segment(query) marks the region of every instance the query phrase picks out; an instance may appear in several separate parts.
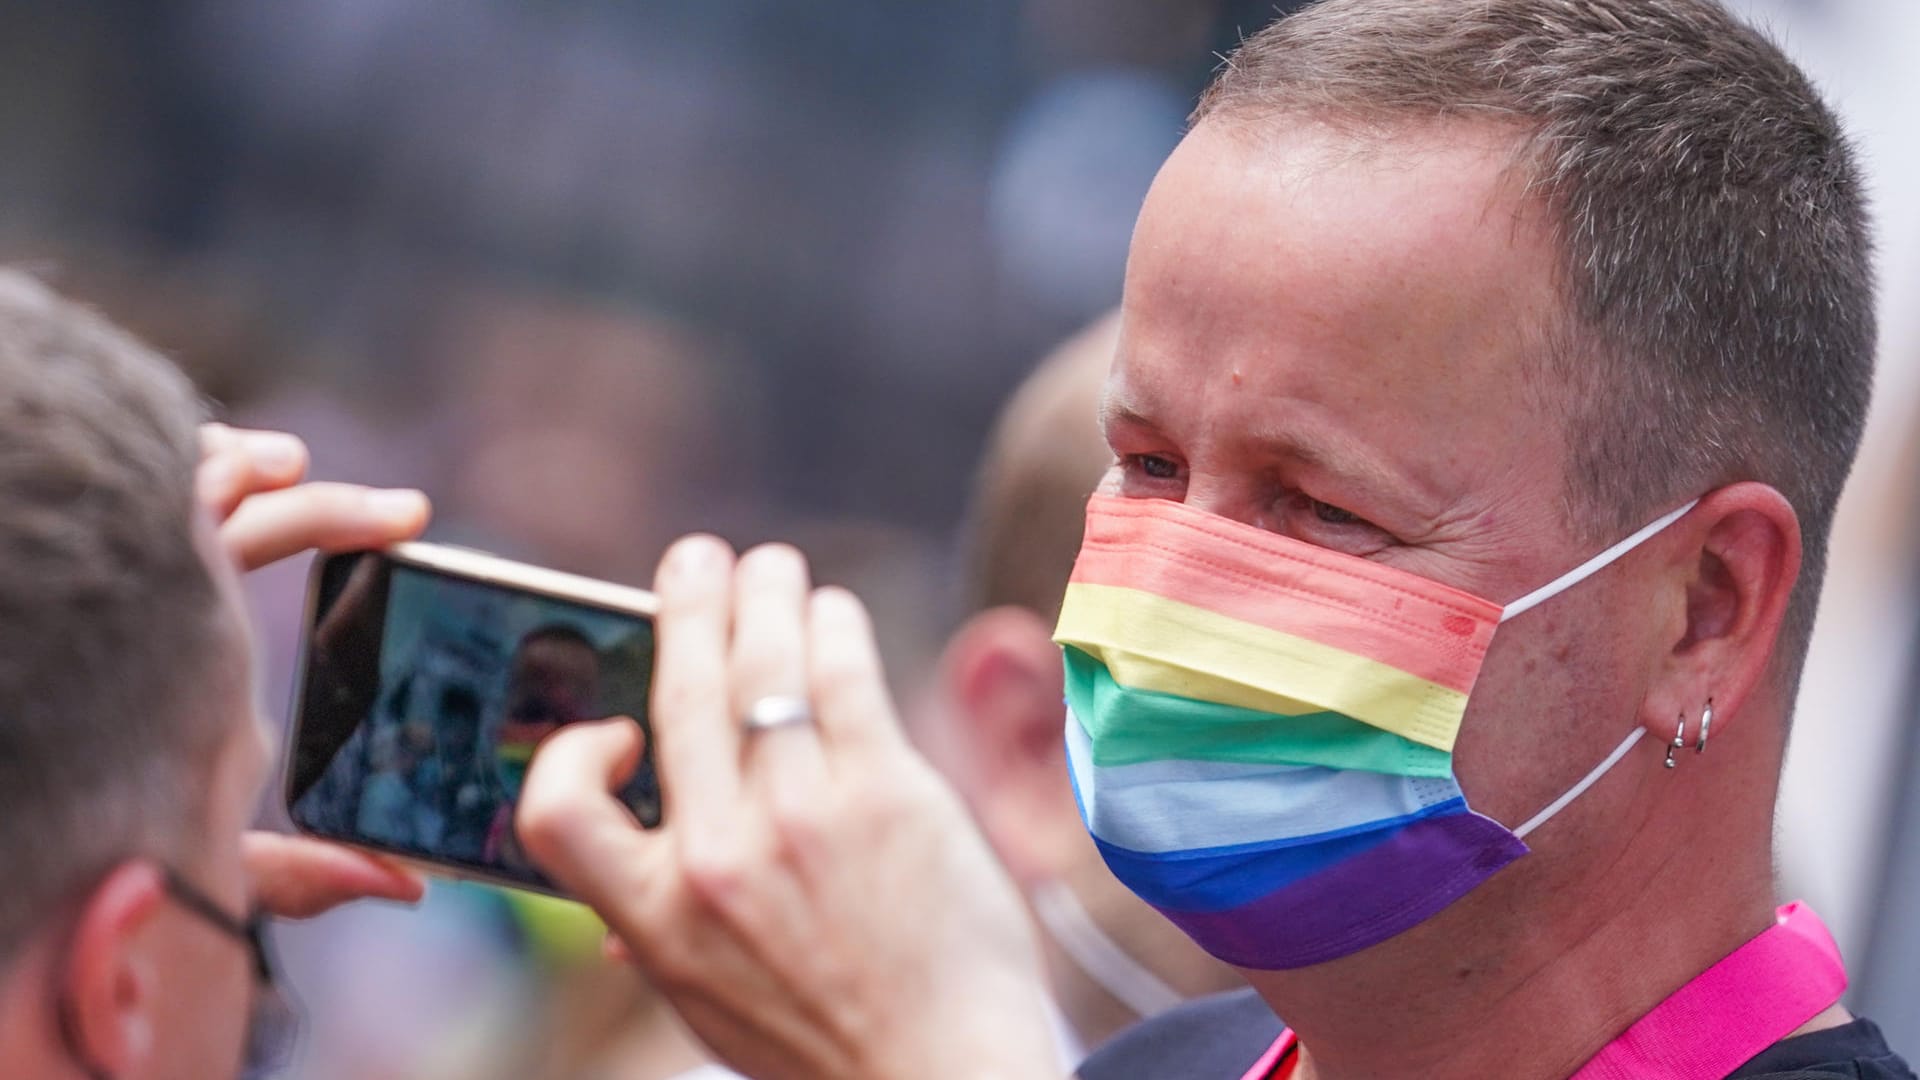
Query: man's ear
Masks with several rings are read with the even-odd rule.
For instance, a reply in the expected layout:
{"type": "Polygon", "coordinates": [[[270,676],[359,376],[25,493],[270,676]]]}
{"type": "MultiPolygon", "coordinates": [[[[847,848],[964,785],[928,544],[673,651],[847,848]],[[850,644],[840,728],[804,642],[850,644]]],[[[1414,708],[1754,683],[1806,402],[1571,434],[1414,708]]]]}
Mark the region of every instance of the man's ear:
{"type": "Polygon", "coordinates": [[[149,862],[135,861],[116,866],[88,896],[73,931],[61,983],[60,1022],[66,1026],[71,1049],[92,1071],[111,1076],[144,1074],[155,1045],[158,964],[152,953],[153,922],[165,903],[165,885],[160,871],[149,862]]]}
{"type": "Polygon", "coordinates": [[[1751,694],[1778,670],[1774,655],[1799,573],[1802,551],[1798,517],[1784,496],[1769,485],[1743,481],[1712,492],[1684,519],[1692,530],[1684,563],[1675,569],[1685,591],[1684,613],[1659,677],[1648,694],[1643,721],[1655,733],[1671,741],[1682,716],[1688,721],[1687,742],[1696,740],[1700,713],[1710,700],[1714,713],[1713,732],[1721,732],[1737,717],[1751,694]]]}
{"type": "Polygon", "coordinates": [[[974,615],[951,638],[942,659],[943,720],[952,729],[946,735],[961,757],[961,783],[980,823],[1005,864],[1022,885],[1052,879],[1073,863],[1077,846],[1086,842],[1068,781],[1064,745],[1063,662],[1048,625],[1035,612],[1007,605],[974,615]]]}

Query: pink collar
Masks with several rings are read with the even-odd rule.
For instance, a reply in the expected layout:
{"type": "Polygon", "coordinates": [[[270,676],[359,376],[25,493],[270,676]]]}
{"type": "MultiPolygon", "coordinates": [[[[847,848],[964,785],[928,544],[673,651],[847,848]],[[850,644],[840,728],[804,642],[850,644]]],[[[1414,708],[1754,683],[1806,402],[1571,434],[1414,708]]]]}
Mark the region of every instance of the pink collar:
{"type": "MultiPolygon", "coordinates": [[[[1794,902],[1777,909],[1777,923],[1690,981],[1625,1030],[1573,1075],[1569,1080],[1718,1080],[1787,1036],[1840,999],[1848,984],[1838,946],[1818,916],[1801,902],[1794,902]]],[[[1264,1080],[1295,1043],[1295,1035],[1287,1029],[1242,1080],[1264,1080]]]]}

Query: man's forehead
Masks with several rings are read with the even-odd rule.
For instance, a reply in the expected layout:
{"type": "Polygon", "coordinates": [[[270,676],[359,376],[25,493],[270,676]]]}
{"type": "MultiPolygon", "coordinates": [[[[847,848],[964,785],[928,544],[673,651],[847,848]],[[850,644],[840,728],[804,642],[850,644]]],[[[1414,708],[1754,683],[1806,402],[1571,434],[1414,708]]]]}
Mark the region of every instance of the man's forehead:
{"type": "Polygon", "coordinates": [[[1493,456],[1538,457],[1556,438],[1530,404],[1543,330],[1558,315],[1556,248],[1543,215],[1511,178],[1512,132],[1499,125],[1455,125],[1364,136],[1369,140],[1398,139],[1393,150],[1367,150],[1343,129],[1306,123],[1259,139],[1240,128],[1207,120],[1173,153],[1140,214],[1105,416],[1118,422],[1138,413],[1162,423],[1184,410],[1187,434],[1259,442],[1296,459],[1429,489],[1472,484],[1502,468],[1493,456]]]}
{"type": "MultiPolygon", "coordinates": [[[[1270,133],[1248,133],[1247,122],[1208,121],[1187,136],[1171,155],[1148,195],[1139,223],[1134,253],[1182,254],[1237,273],[1254,294],[1280,283],[1321,302],[1318,309],[1330,320],[1352,312],[1326,301],[1374,297],[1364,286],[1406,284],[1459,295],[1526,288],[1528,303],[1551,295],[1556,266],[1534,264],[1539,255],[1556,253],[1546,208],[1526,191],[1522,175],[1513,168],[1516,143],[1508,127],[1458,121],[1362,132],[1303,121],[1270,133]],[[1515,262],[1524,262],[1526,274],[1514,276],[1515,262]]],[[[1130,273],[1127,286],[1158,290],[1218,285],[1178,259],[1153,261],[1150,277],[1130,273]]]]}

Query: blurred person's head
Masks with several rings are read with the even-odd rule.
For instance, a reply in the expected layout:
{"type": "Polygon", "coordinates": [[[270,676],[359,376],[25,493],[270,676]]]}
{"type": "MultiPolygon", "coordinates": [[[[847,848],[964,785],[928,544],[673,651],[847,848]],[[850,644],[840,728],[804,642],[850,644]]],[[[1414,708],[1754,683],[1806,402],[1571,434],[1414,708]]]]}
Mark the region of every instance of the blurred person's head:
{"type": "Polygon", "coordinates": [[[550,624],[533,629],[521,638],[512,657],[505,697],[506,714],[510,722],[557,725],[593,717],[599,688],[600,657],[591,640],[581,630],[566,624],[550,624]]]}
{"type": "Polygon", "coordinates": [[[966,619],[946,644],[919,737],[967,798],[992,845],[1030,898],[1046,936],[1053,992],[1073,1033],[1089,1047],[1136,1019],[1187,997],[1237,984],[1231,970],[1211,959],[1113,879],[1084,830],[1070,786],[1062,736],[1062,657],[1051,635],[1081,536],[1087,498],[1112,459],[1101,439],[1095,414],[1118,335],[1118,317],[1109,314],[1062,345],[1022,384],[999,418],[980,468],[964,537],[966,619]]]}
{"type": "Polygon", "coordinates": [[[1837,120],[1786,56],[1712,0],[1327,0],[1250,38],[1224,67],[1146,201],[1133,239],[1117,354],[1104,401],[1112,517],[1146,523],[1113,545],[1136,563],[1108,573],[1158,582],[1181,611],[1117,626],[1100,691],[1142,723],[1186,709],[1178,730],[1128,727],[1144,740],[1121,753],[1095,739],[1089,777],[1121,785],[1119,758],[1183,777],[1157,793],[1189,810],[1161,830],[1135,789],[1135,879],[1168,913],[1252,970],[1310,1041],[1321,1010],[1361,1011],[1361,996],[1421,992],[1442,975],[1462,1002],[1542,955],[1571,954],[1599,928],[1658,927],[1676,947],[1648,960],[1690,975],[1772,919],[1771,817],[1795,684],[1808,643],[1830,523],[1867,415],[1876,330],[1862,177],[1837,120]],[[1431,838],[1458,827],[1421,853],[1464,861],[1413,874],[1410,861],[1243,862],[1235,852],[1318,851],[1361,828],[1431,838]],[[1258,787],[1281,810],[1245,815],[1249,787],[1284,780],[1393,784],[1436,824],[1363,816],[1292,787],[1258,787]],[[1430,731],[1358,675],[1331,692],[1336,655],[1359,657],[1382,687],[1432,686],[1446,716],[1430,731]],[[1685,512],[1636,548],[1532,610],[1515,603],[1667,514],[1685,512]],[[1183,641],[1209,643],[1161,669],[1130,664],[1192,607],[1183,641]],[[1258,671],[1227,654],[1230,632],[1266,642],[1258,671]],[[1693,752],[1710,707],[1712,746],[1693,752]],[[1336,724],[1342,744],[1308,744],[1336,724]]]}
{"type": "Polygon", "coordinates": [[[488,540],[532,560],[612,580],[647,581],[661,545],[687,528],[716,528],[713,511],[740,482],[756,426],[734,420],[730,411],[748,383],[720,380],[711,347],[697,335],[657,316],[578,298],[487,290],[448,305],[434,351],[445,356],[443,379],[452,389],[456,465],[446,500],[448,512],[488,540]]]}
{"type": "Polygon", "coordinates": [[[194,495],[200,403],[179,371],[105,321],[18,274],[0,273],[0,808],[0,852],[10,876],[0,902],[0,1054],[9,1076],[228,1077],[237,1072],[254,970],[240,920],[249,900],[239,843],[266,769],[265,743],[252,706],[247,639],[234,576],[194,495]]]}

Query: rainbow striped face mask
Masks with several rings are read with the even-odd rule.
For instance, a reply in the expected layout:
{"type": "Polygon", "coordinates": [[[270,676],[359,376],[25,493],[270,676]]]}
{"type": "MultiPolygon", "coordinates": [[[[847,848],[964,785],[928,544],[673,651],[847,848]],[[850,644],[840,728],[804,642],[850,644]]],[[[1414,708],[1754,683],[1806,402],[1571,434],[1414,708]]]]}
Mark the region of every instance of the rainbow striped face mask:
{"type": "Polygon", "coordinates": [[[1271,970],[1308,966],[1366,949],[1427,919],[1528,851],[1522,839],[1604,775],[1645,732],[1638,727],[1582,781],[1523,825],[1512,830],[1470,809],[1453,774],[1452,751],[1470,693],[1497,626],[1606,566],[1687,512],[1689,503],[1521,600],[1504,606],[1395,568],[1327,550],[1169,501],[1095,496],[1055,637],[1065,654],[1068,754],[1082,817],[1114,875],[1216,957],[1238,967],[1271,970]]]}

